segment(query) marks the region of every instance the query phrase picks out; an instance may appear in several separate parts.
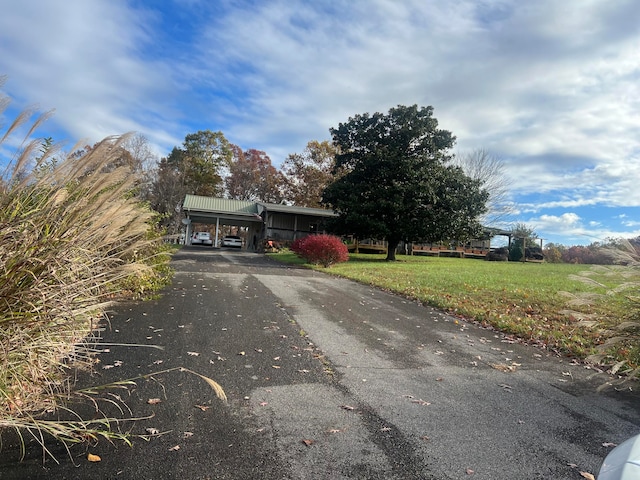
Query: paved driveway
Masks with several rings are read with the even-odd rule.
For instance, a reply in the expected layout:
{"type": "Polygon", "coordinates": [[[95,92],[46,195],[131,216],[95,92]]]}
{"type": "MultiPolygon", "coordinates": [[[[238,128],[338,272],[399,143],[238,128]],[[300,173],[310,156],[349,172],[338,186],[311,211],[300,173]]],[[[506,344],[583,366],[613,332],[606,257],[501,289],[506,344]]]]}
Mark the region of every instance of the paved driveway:
{"type": "Polygon", "coordinates": [[[640,396],[630,391],[597,393],[596,389],[607,377],[581,365],[537,348],[521,345],[500,334],[465,323],[437,311],[369,287],[303,269],[283,266],[255,253],[189,247],[174,256],[175,280],[159,300],[120,307],[111,317],[104,342],[161,346],[165,348],[107,346],[94,377],[81,376],[81,385],[96,385],[183,366],[220,382],[229,398],[227,405],[216,399],[208,385],[195,375],[175,370],[136,381],[136,387],[118,392],[136,417],[150,417],[131,426],[139,434],[152,427],[162,434],[147,441],[135,440],[133,447],[100,442],[97,446],[72,449],[73,463],[61,448],[51,446],[61,464],[43,460],[32,441],[25,461],[17,466],[15,444],[5,445],[0,463],[0,478],[247,479],[581,479],[580,471],[596,473],[610,446],[640,432],[640,396]],[[99,463],[86,462],[87,451],[103,458],[99,463]]]}

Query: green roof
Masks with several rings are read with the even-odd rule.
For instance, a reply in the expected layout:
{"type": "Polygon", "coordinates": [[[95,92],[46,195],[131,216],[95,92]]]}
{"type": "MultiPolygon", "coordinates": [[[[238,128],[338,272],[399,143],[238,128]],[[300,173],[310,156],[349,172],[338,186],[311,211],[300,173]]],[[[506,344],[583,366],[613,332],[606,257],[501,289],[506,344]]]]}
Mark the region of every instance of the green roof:
{"type": "Polygon", "coordinates": [[[232,215],[257,215],[264,211],[294,214],[312,216],[331,217],[337,215],[331,210],[316,208],[304,207],[258,202],[228,199],[187,194],[183,203],[183,211],[190,213],[212,213],[232,215]]]}
{"type": "Polygon", "coordinates": [[[281,204],[277,204],[265,203],[260,202],[259,204],[267,211],[276,212],[296,214],[302,215],[313,216],[329,217],[338,216],[332,210],[317,208],[293,206],[281,204]]]}
{"type": "Polygon", "coordinates": [[[187,194],[183,203],[183,210],[189,211],[225,213],[237,215],[258,215],[258,208],[256,202],[219,198],[194,195],[187,194]]]}

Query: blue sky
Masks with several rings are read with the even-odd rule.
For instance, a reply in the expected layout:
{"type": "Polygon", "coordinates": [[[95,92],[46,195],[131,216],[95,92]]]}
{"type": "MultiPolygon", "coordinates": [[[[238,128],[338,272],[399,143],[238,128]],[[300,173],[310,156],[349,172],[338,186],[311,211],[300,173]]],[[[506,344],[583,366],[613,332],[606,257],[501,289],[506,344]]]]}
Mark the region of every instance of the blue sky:
{"type": "Polygon", "coordinates": [[[640,3],[636,0],[295,0],[250,1],[212,0],[0,0],[0,75],[8,76],[3,89],[13,102],[1,124],[5,125],[23,108],[34,105],[56,113],[37,133],[71,145],[79,141],[95,142],[109,135],[135,131],[144,134],[162,157],[189,134],[202,129],[219,130],[234,144],[266,151],[277,167],[290,153],[301,152],[309,140],[330,140],[329,129],[359,113],[387,112],[393,105],[433,105],[439,124],[457,137],[456,153],[483,148],[506,163],[514,211],[509,221],[526,223],[547,241],[583,245],[610,237],[640,236],[640,3]]]}

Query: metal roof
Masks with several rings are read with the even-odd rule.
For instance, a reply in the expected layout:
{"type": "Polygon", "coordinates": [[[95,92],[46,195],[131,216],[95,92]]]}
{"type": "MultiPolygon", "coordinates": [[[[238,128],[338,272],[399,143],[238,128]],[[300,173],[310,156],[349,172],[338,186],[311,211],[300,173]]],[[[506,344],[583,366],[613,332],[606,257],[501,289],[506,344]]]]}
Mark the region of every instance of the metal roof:
{"type": "Polygon", "coordinates": [[[280,204],[236,200],[187,194],[183,203],[183,210],[192,215],[196,213],[241,216],[256,216],[264,211],[294,214],[311,216],[330,217],[337,216],[337,214],[330,210],[318,208],[303,207],[280,204]]]}
{"type": "Polygon", "coordinates": [[[253,216],[258,214],[258,208],[256,202],[219,198],[194,195],[187,194],[183,203],[183,209],[190,212],[193,211],[203,212],[253,216]]]}
{"type": "Polygon", "coordinates": [[[259,205],[262,206],[265,210],[273,212],[287,213],[311,216],[332,217],[338,216],[337,214],[331,210],[318,208],[303,207],[278,204],[264,203],[260,202],[259,205]]]}

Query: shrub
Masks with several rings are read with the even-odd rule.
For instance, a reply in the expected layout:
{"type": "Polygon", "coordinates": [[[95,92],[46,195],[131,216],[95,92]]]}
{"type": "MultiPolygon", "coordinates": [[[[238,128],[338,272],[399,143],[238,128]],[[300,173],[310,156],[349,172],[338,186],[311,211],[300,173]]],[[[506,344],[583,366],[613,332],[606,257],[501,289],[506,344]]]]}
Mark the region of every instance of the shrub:
{"type": "Polygon", "coordinates": [[[319,264],[324,267],[328,267],[334,264],[344,262],[348,260],[348,251],[347,246],[343,243],[339,237],[323,234],[311,235],[294,241],[291,246],[291,250],[299,256],[303,258],[308,262],[314,264],[319,264]]]}

